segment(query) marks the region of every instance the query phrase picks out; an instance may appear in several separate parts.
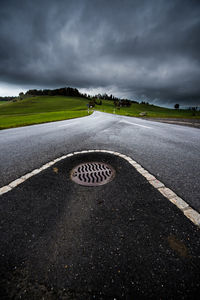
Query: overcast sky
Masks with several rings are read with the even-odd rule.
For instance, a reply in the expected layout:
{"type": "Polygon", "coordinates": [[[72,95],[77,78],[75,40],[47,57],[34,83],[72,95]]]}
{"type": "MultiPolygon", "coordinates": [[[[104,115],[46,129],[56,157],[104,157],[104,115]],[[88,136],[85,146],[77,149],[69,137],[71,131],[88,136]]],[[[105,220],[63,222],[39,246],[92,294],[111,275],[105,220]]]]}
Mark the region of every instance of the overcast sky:
{"type": "Polygon", "coordinates": [[[137,100],[147,100],[152,103],[166,105],[178,103],[182,105],[200,105],[200,0],[187,0],[145,0],[56,0],[0,0],[0,95],[12,95],[33,88],[53,88],[67,86],[76,87],[82,91],[91,93],[102,92],[112,93],[117,96],[137,100]]]}

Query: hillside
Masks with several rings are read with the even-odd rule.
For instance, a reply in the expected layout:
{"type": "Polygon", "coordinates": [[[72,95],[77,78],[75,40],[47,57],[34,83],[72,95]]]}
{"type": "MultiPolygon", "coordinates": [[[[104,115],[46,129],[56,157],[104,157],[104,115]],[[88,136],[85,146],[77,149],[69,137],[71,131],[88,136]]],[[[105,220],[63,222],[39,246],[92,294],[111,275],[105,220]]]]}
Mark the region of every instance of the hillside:
{"type": "Polygon", "coordinates": [[[88,115],[86,104],[88,103],[88,100],[83,98],[70,97],[58,96],[34,96],[36,97],[31,97],[15,102],[11,102],[1,105],[0,110],[0,129],[22,126],[60,120],[69,119],[80,117],[88,115]]]}
{"type": "MultiPolygon", "coordinates": [[[[0,107],[0,129],[29,125],[74,118],[88,115],[87,105],[89,101],[88,99],[79,97],[53,96],[34,96],[32,97],[28,97],[23,100],[19,100],[16,102],[2,103],[0,107]]],[[[200,118],[200,112],[196,112],[196,116],[193,116],[192,111],[169,109],[152,105],[132,103],[131,107],[122,107],[118,109],[114,107],[113,101],[103,100],[101,105],[95,105],[95,110],[129,116],[140,117],[140,112],[146,112],[146,117],[161,118],[200,118]]]]}
{"type": "Polygon", "coordinates": [[[192,111],[188,110],[178,109],[178,110],[161,107],[148,104],[140,104],[134,103],[129,107],[122,107],[118,109],[113,106],[113,102],[106,100],[104,100],[102,106],[95,106],[95,109],[101,111],[123,115],[137,117],[141,117],[140,113],[144,112],[146,113],[146,117],[157,118],[190,118],[188,119],[195,118],[200,118],[200,111],[194,113],[196,114],[194,117],[192,111]]]}

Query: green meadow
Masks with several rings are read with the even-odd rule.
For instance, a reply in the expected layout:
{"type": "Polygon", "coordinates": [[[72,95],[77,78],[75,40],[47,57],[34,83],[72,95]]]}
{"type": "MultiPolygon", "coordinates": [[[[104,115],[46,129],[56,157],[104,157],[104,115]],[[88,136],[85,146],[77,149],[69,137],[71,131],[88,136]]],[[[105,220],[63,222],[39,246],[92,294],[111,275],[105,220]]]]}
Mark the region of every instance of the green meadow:
{"type": "Polygon", "coordinates": [[[8,101],[0,101],[0,105],[2,105],[8,103],[8,101]]]}
{"type": "Polygon", "coordinates": [[[176,109],[170,109],[162,107],[152,105],[132,103],[131,107],[122,107],[119,109],[115,109],[113,104],[112,101],[107,100],[103,100],[103,102],[101,106],[95,105],[95,109],[103,112],[114,113],[121,115],[123,115],[135,117],[140,117],[140,113],[146,113],[146,117],[159,118],[188,118],[190,119],[195,118],[200,118],[200,111],[194,113],[196,114],[194,117],[192,111],[188,110],[179,109],[175,110],[176,109]]]}
{"type": "Polygon", "coordinates": [[[61,120],[70,119],[74,118],[81,117],[88,115],[87,106],[88,100],[83,98],[68,97],[60,96],[36,96],[34,97],[30,97],[23,100],[19,100],[16,102],[11,102],[4,104],[0,105],[0,129],[16,127],[29,125],[61,120]]]}
{"type": "MultiPolygon", "coordinates": [[[[88,99],[82,98],[59,96],[35,96],[33,97],[29,97],[23,100],[19,100],[16,102],[9,102],[0,101],[0,129],[4,129],[9,128],[29,125],[74,118],[86,116],[88,115],[87,105],[89,101],[88,99]]],[[[118,109],[114,107],[113,101],[106,100],[102,100],[102,105],[96,105],[95,110],[129,116],[140,117],[140,112],[146,112],[146,117],[159,118],[200,118],[200,112],[196,112],[196,116],[193,116],[192,112],[188,110],[180,110],[169,109],[152,105],[134,103],[129,107],[122,107],[118,109]]]]}

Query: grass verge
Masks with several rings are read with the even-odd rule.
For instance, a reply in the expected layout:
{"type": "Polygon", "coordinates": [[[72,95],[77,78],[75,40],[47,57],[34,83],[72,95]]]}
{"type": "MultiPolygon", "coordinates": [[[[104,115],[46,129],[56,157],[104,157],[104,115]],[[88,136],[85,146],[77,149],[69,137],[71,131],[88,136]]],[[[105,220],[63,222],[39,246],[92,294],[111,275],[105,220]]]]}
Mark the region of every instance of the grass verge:
{"type": "Polygon", "coordinates": [[[63,120],[76,118],[86,116],[89,114],[85,111],[60,111],[62,112],[57,112],[41,113],[37,114],[21,115],[11,115],[1,116],[0,119],[0,129],[4,129],[18,127],[24,126],[37,124],[63,120]]]}
{"type": "Polygon", "coordinates": [[[0,111],[0,129],[12,128],[16,127],[36,124],[49,122],[63,120],[86,116],[88,115],[86,104],[87,104],[89,100],[82,98],[55,96],[48,97],[48,96],[33,97],[18,101],[19,102],[13,102],[7,103],[1,106],[0,111]]]}

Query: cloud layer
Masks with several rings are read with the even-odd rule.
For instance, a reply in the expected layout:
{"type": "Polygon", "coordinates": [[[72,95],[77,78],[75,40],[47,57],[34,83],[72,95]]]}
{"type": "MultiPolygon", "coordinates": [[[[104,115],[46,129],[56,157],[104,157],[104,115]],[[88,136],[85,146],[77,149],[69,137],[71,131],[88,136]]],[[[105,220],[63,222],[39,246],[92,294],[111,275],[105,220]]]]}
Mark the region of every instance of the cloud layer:
{"type": "Polygon", "coordinates": [[[151,102],[164,103],[179,103],[187,105],[200,104],[200,2],[193,0],[168,0],[157,0],[153,1],[133,0],[79,0],[70,1],[62,0],[57,1],[51,0],[35,1],[21,0],[1,0],[0,21],[0,81],[22,86],[51,87],[71,86],[90,90],[101,89],[106,91],[110,90],[120,96],[124,96],[134,99],[147,99],[151,102]]]}

